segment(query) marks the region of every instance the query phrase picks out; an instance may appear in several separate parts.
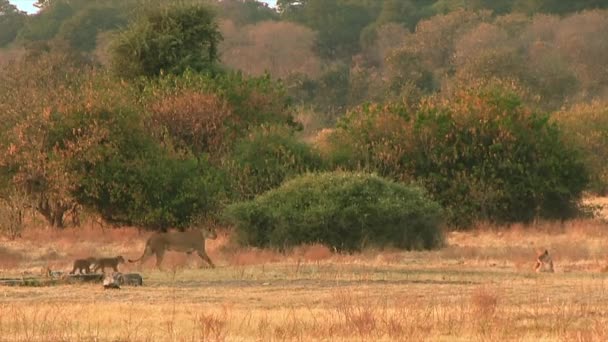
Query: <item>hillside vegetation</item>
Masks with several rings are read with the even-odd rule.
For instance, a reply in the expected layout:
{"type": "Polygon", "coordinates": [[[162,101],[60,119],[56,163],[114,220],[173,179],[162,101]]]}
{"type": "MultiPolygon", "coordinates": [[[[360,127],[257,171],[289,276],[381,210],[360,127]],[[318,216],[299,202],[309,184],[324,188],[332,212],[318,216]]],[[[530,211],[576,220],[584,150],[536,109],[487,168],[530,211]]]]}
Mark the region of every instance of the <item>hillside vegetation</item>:
{"type": "MultiPolygon", "coordinates": [[[[118,227],[129,225],[158,230],[238,217],[239,226],[257,230],[263,215],[284,208],[273,217],[276,240],[240,239],[242,243],[281,248],[302,243],[322,242],[337,248],[356,249],[378,237],[400,248],[440,246],[436,224],[412,228],[403,223],[427,216],[449,228],[467,228],[480,221],[501,223],[530,222],[542,218],[563,220],[590,213],[579,201],[585,191],[601,194],[608,188],[604,159],[608,143],[604,133],[608,76],[603,56],[608,55],[608,1],[558,1],[304,0],[280,0],[276,9],[253,0],[166,2],[58,0],[39,0],[37,15],[25,15],[6,0],[0,0],[0,163],[0,196],[6,233],[17,237],[26,223],[41,219],[56,228],[79,224],[82,218],[98,217],[118,227]],[[360,176],[375,180],[368,190],[372,200],[360,201],[361,209],[335,204],[356,200],[358,192],[344,191],[345,198],[327,198],[331,184],[324,177],[346,171],[360,176]],[[328,212],[300,213],[296,207],[279,207],[265,202],[309,176],[312,198],[328,212]],[[391,218],[373,204],[396,206],[389,193],[421,188],[433,205],[412,205],[416,212],[393,210],[391,218]],[[337,238],[309,232],[333,221],[337,238]],[[410,240],[409,229],[420,229],[428,238],[410,240]],[[252,204],[260,213],[245,219],[252,204]],[[382,234],[363,234],[364,229],[385,230],[382,234]],[[399,190],[377,190],[389,185],[399,190]]],[[[286,204],[293,194],[274,199],[286,204]]]]}

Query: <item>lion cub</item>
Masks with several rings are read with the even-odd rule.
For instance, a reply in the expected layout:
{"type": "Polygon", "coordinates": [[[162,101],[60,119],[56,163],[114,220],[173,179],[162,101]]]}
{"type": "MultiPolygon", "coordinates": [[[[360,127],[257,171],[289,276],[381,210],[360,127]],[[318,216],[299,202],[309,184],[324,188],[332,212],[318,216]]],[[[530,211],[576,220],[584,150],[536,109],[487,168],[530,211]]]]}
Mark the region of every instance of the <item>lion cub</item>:
{"type": "Polygon", "coordinates": [[[73,266],[73,270],[69,273],[71,274],[75,274],[76,270],[78,269],[79,274],[83,274],[83,270],[85,275],[91,273],[91,268],[90,270],[91,265],[96,263],[97,259],[93,257],[88,257],[90,258],[83,259],[79,259],[75,260],[73,266]]]}
{"type": "Polygon", "coordinates": [[[545,252],[538,254],[536,264],[534,268],[536,272],[554,272],[554,267],[552,259],[553,258],[549,255],[548,250],[543,251],[545,252]]]}
{"type": "Polygon", "coordinates": [[[102,272],[104,274],[106,266],[107,267],[111,267],[115,271],[113,272],[118,272],[118,265],[121,263],[125,263],[125,259],[121,256],[116,256],[118,257],[108,258],[100,258],[95,261],[95,266],[93,270],[93,272],[97,272],[100,268],[102,272]]]}

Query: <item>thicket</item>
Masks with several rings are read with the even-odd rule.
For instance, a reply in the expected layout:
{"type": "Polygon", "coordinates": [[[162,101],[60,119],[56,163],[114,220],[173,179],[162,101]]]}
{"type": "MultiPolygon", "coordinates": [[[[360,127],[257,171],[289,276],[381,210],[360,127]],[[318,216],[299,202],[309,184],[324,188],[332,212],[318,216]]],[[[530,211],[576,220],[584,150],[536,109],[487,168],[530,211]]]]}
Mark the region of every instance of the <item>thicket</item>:
{"type": "Polygon", "coordinates": [[[583,189],[606,192],[604,105],[599,100],[589,105],[579,105],[606,95],[608,75],[602,58],[607,52],[603,38],[608,31],[607,13],[599,2],[507,1],[280,0],[280,13],[254,1],[229,0],[203,5],[198,1],[168,5],[161,1],[148,2],[109,0],[42,0],[39,14],[26,16],[5,0],[0,0],[0,45],[8,47],[0,52],[0,173],[0,197],[7,211],[16,212],[29,205],[54,226],[61,227],[84,207],[117,224],[134,224],[157,229],[186,226],[193,218],[215,216],[233,201],[253,199],[306,172],[345,170],[371,172],[404,184],[417,183],[445,208],[448,224],[464,226],[477,219],[501,222],[528,221],[536,217],[561,218],[573,216],[583,189]],[[334,125],[338,126],[325,130],[314,148],[307,143],[316,129],[334,125]],[[298,107],[307,113],[306,131],[294,118],[298,107]],[[9,200],[18,193],[19,203],[9,200]]]}
{"type": "Polygon", "coordinates": [[[386,105],[377,104],[365,105],[348,113],[339,123],[334,133],[328,137],[324,153],[335,167],[374,172],[402,182],[417,181],[422,183],[434,198],[446,208],[449,224],[465,226],[478,219],[502,222],[529,221],[535,218],[567,218],[576,214],[577,202],[588,181],[587,170],[578,149],[565,141],[562,130],[549,120],[549,115],[532,111],[524,106],[516,92],[499,85],[490,85],[470,88],[463,87],[447,100],[438,99],[423,102],[414,110],[402,104],[386,105]]]}
{"type": "Polygon", "coordinates": [[[145,125],[145,110],[138,101],[138,91],[127,84],[115,80],[105,72],[73,63],[68,56],[50,54],[37,61],[24,63],[3,75],[11,88],[5,94],[1,108],[6,128],[2,136],[2,148],[8,152],[0,158],[5,189],[17,188],[25,192],[33,205],[53,226],[63,227],[66,214],[78,206],[90,207],[110,222],[163,229],[172,226],[182,227],[188,225],[194,216],[209,214],[214,211],[224,189],[221,173],[203,157],[178,152],[172,144],[162,145],[149,131],[145,125]]]}
{"type": "Polygon", "coordinates": [[[366,247],[414,249],[430,249],[440,247],[444,241],[441,229],[441,208],[437,203],[429,199],[423,189],[394,182],[370,174],[341,172],[306,174],[295,178],[272,190],[252,200],[231,205],[226,209],[226,216],[236,225],[237,239],[241,244],[256,246],[276,248],[281,250],[301,244],[320,243],[337,250],[354,251],[366,247]]]}

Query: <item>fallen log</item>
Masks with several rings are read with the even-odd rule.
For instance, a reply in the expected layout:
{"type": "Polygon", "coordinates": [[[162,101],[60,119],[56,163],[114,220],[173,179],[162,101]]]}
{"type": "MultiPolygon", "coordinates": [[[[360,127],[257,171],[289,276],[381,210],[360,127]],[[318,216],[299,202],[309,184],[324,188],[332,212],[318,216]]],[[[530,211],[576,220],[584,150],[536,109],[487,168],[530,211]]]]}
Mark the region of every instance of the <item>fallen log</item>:
{"type": "MultiPolygon", "coordinates": [[[[30,277],[0,278],[0,286],[45,286],[60,285],[80,283],[102,283],[105,275],[103,273],[83,274],[68,274],[56,272],[57,276],[45,277],[30,277]]],[[[143,279],[140,274],[136,273],[123,274],[124,279],[121,283],[121,285],[141,286],[143,283],[143,279]]]]}

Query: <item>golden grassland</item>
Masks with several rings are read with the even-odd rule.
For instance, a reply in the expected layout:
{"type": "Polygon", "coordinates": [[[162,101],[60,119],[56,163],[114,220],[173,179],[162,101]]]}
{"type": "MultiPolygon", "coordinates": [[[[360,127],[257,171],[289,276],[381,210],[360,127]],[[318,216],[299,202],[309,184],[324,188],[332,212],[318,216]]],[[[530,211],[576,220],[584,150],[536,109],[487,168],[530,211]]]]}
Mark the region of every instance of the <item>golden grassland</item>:
{"type": "MultiPolygon", "coordinates": [[[[552,224],[543,222],[534,228],[519,226],[499,229],[483,224],[469,232],[449,232],[446,247],[434,252],[368,251],[352,255],[336,254],[319,245],[301,247],[284,255],[269,251],[231,247],[227,233],[208,243],[209,256],[219,265],[216,269],[199,268],[203,263],[194,255],[167,253],[163,271],[156,270],[152,259],[140,267],[134,264],[121,265],[123,271],[140,271],[144,277],[144,287],[124,287],[119,290],[104,290],[100,284],[61,285],[45,287],[0,287],[0,341],[425,341],[518,340],[529,341],[589,341],[608,340],[608,273],[604,273],[608,260],[608,226],[599,219],[552,224]],[[557,273],[533,273],[535,254],[546,248],[552,253],[557,273]]],[[[0,276],[7,277],[39,273],[48,266],[55,270],[70,270],[72,259],[92,255],[140,257],[148,233],[130,229],[118,230],[89,227],[59,231],[29,228],[18,241],[0,240],[0,276]]]]}

